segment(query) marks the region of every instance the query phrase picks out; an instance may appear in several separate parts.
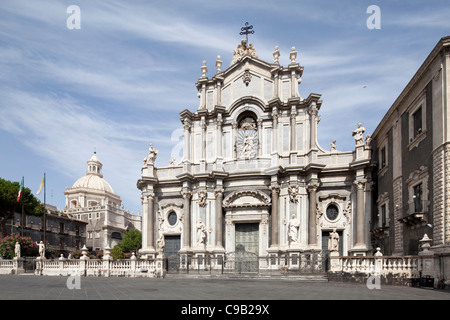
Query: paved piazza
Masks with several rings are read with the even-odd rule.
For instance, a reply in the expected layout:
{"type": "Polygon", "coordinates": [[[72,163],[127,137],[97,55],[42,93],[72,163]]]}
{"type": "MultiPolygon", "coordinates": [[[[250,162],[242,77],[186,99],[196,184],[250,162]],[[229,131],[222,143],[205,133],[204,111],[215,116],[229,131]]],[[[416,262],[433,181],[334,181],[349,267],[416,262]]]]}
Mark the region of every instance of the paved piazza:
{"type": "Polygon", "coordinates": [[[311,282],[294,280],[276,279],[202,278],[162,278],[81,277],[79,283],[68,277],[57,277],[26,275],[13,276],[0,275],[0,299],[5,300],[140,300],[240,300],[337,300],[341,299],[350,300],[450,300],[450,291],[400,286],[381,285],[379,289],[368,289],[365,284],[326,282],[311,282]]]}

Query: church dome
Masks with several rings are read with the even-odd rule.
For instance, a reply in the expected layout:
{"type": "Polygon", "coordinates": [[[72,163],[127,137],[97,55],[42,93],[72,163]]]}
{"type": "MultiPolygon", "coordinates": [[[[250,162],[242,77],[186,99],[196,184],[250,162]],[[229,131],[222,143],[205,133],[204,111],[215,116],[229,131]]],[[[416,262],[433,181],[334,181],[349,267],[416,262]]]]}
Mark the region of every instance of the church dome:
{"type": "Polygon", "coordinates": [[[95,189],[93,190],[105,191],[114,194],[114,191],[111,186],[107,181],[103,179],[103,176],[101,172],[102,167],[102,163],[98,160],[95,151],[93,155],[87,162],[88,166],[88,170],[86,175],[80,178],[73,184],[72,189],[78,188],[95,189]]]}
{"type": "Polygon", "coordinates": [[[110,184],[104,179],[97,175],[87,174],[87,175],[80,178],[73,184],[72,189],[77,188],[82,188],[93,189],[97,190],[104,191],[114,194],[114,192],[110,184]]]}

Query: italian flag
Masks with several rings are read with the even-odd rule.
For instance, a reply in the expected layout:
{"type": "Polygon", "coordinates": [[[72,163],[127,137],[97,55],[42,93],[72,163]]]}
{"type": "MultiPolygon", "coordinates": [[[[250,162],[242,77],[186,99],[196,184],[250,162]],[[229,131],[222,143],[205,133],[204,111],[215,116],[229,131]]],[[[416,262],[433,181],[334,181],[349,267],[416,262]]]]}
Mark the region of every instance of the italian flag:
{"type": "Polygon", "coordinates": [[[19,202],[21,199],[23,195],[23,186],[24,178],[22,178],[20,185],[20,187],[17,198],[17,202],[19,202]]]}

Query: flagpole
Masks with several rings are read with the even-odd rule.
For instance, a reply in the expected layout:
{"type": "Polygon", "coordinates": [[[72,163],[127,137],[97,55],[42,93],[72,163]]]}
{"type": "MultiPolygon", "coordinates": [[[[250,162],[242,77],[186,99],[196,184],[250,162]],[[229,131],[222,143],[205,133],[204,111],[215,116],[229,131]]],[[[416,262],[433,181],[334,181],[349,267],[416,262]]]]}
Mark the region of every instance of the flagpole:
{"type": "Polygon", "coordinates": [[[44,243],[46,246],[46,173],[44,173],[44,229],[43,227],[44,235],[44,243]]]}
{"type": "Polygon", "coordinates": [[[22,219],[21,224],[21,235],[23,238],[23,232],[24,216],[24,176],[22,179],[23,184],[22,182],[22,186],[22,214],[21,221],[22,219]]]}

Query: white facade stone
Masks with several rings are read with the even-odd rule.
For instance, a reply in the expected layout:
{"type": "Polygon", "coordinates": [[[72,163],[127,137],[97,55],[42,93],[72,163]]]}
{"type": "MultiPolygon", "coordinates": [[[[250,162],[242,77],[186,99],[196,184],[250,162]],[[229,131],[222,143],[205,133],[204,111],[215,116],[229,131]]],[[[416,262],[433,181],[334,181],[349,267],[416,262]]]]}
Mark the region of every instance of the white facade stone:
{"type": "MultiPolygon", "coordinates": [[[[254,55],[254,48],[243,41],[240,45],[248,53],[236,54],[232,64],[225,70],[218,71],[209,79],[204,72],[196,84],[201,102],[196,111],[184,110],[180,114],[184,129],[184,157],[180,164],[157,168],[145,161],[137,184],[144,198],[149,195],[153,200],[143,201],[143,232],[145,241],[141,253],[151,257],[156,255],[154,244],[159,237],[176,237],[178,254],[213,255],[233,254],[239,247],[251,251],[260,256],[326,249],[330,230],[336,229],[343,234],[341,255],[371,254],[369,231],[370,207],[367,192],[357,193],[353,182],[358,179],[370,182],[370,149],[364,144],[355,144],[355,149],[347,152],[325,150],[318,145],[317,134],[318,113],[322,103],[318,94],[310,94],[306,99],[300,96],[298,87],[304,69],[297,61],[295,48],[291,53],[291,62],[287,67],[261,60],[254,55]],[[291,219],[297,219],[299,223],[296,242],[289,237],[289,227],[291,219]],[[197,226],[200,220],[205,224],[206,236],[204,242],[198,243],[197,226]],[[176,213],[177,221],[171,228],[166,223],[168,212],[176,213]],[[331,204],[338,212],[336,217],[327,217],[327,210],[331,204]],[[357,228],[363,231],[356,248],[357,228]],[[312,195],[311,184],[315,186],[312,195]]],[[[361,136],[365,129],[361,126],[361,136]]]]}

